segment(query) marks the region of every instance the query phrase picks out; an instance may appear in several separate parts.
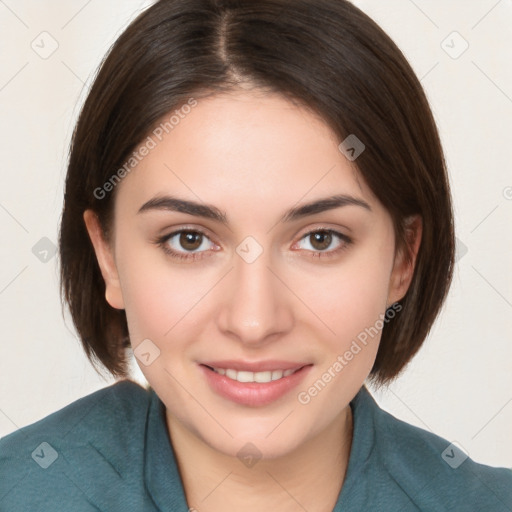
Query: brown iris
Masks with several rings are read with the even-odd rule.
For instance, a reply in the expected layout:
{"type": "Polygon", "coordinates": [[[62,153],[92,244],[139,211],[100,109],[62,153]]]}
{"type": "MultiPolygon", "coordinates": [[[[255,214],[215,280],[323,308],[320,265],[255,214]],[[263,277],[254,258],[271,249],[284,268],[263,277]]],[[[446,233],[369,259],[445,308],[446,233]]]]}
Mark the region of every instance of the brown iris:
{"type": "Polygon", "coordinates": [[[182,247],[187,250],[195,250],[199,248],[201,244],[202,240],[202,233],[186,232],[182,232],[180,235],[179,242],[182,247]]]}
{"type": "Polygon", "coordinates": [[[331,245],[332,241],[332,234],[327,231],[319,231],[309,235],[312,246],[317,250],[325,250],[331,245]]]}

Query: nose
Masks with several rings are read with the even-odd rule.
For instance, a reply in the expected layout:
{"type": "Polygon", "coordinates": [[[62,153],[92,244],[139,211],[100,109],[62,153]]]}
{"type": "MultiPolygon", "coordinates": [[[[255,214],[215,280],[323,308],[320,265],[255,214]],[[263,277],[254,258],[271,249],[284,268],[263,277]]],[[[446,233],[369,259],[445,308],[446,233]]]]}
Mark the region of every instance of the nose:
{"type": "Polygon", "coordinates": [[[248,346],[258,346],[277,339],[292,329],[294,321],[291,299],[282,281],[276,277],[277,270],[271,267],[269,259],[264,252],[256,261],[249,263],[237,255],[234,256],[234,267],[223,291],[218,319],[218,327],[225,336],[231,337],[248,346]]]}

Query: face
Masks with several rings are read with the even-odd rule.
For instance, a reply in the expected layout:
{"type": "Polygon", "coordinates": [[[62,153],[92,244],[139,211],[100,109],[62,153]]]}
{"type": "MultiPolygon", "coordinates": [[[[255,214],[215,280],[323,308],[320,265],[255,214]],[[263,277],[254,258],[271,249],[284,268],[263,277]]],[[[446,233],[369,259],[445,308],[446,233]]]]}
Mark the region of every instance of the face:
{"type": "Polygon", "coordinates": [[[284,455],[321,433],[347,412],[349,403],[368,376],[376,356],[385,308],[404,296],[412,271],[396,251],[392,219],[338,148],[340,142],[319,118],[276,95],[260,95],[247,91],[203,99],[158,142],[116,188],[113,238],[108,245],[99,235],[95,218],[89,211],[85,218],[107,286],[106,297],[111,306],[126,310],[131,341],[143,374],[167,407],[168,421],[177,421],[191,434],[219,452],[234,456],[246,442],[254,443],[266,458],[284,455]]]}

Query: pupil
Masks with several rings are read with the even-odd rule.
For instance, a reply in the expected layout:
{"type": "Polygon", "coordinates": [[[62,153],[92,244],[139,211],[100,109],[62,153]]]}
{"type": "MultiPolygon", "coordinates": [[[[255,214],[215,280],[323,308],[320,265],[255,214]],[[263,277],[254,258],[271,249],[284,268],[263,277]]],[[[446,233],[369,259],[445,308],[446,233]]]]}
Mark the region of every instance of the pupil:
{"type": "Polygon", "coordinates": [[[319,232],[312,234],[312,245],[315,249],[320,250],[324,250],[330,246],[332,240],[332,236],[330,233],[323,231],[324,232],[319,232]]]}
{"type": "Polygon", "coordinates": [[[180,244],[184,249],[193,250],[198,248],[201,244],[201,239],[202,235],[198,233],[184,232],[186,233],[181,233],[180,238],[180,244]]]}

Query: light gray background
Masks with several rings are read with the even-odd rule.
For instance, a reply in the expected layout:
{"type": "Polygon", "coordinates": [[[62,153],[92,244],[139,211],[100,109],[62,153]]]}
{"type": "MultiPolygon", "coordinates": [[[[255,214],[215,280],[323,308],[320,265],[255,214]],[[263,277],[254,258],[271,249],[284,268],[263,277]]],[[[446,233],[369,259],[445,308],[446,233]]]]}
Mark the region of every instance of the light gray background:
{"type": "MultiPolygon", "coordinates": [[[[459,248],[454,283],[446,305],[426,344],[401,377],[385,391],[376,393],[378,403],[398,417],[458,443],[476,460],[492,465],[512,467],[512,324],[512,276],[511,267],[512,227],[512,2],[508,0],[390,0],[361,0],[355,2],[388,32],[410,61],[425,88],[441,132],[452,182],[459,248]]],[[[78,111],[96,69],[108,48],[130,20],[149,3],[138,0],[89,0],[57,1],[0,0],[0,174],[0,221],[2,240],[0,254],[0,304],[2,332],[0,366],[0,436],[40,419],[83,396],[112,383],[112,379],[101,379],[87,362],[69,320],[63,321],[59,299],[56,260],[43,237],[56,244],[68,145],[78,111]],[[53,44],[59,46],[48,56],[53,44]]],[[[143,377],[134,363],[134,378],[143,377]]]]}

